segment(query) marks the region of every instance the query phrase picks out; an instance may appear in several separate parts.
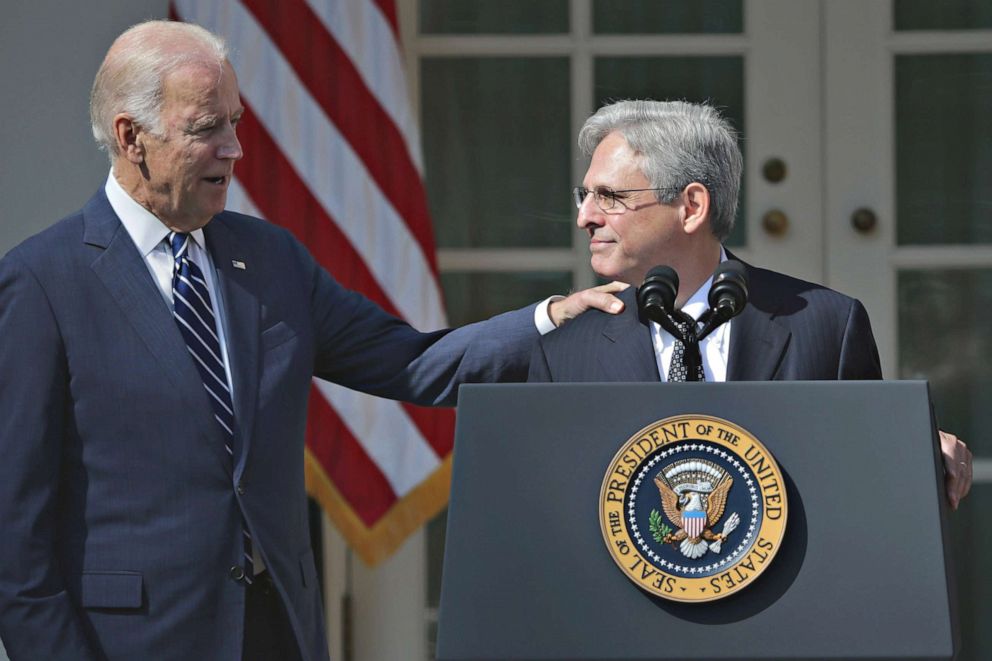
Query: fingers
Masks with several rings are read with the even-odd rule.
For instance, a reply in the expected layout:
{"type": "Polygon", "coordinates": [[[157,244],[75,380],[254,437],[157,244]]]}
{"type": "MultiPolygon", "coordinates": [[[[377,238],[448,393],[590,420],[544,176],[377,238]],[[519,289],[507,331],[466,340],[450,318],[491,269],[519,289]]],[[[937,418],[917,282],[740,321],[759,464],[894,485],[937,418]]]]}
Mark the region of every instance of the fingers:
{"type": "Polygon", "coordinates": [[[629,285],[618,282],[613,282],[574,293],[564,299],[552,302],[549,307],[549,315],[556,326],[560,326],[590,309],[595,309],[612,314],[619,314],[624,308],[624,303],[613,294],[625,290],[629,285]]]}
{"type": "Polygon", "coordinates": [[[969,493],[972,483],[972,454],[965,444],[954,435],[940,430],[939,435],[945,470],[945,486],[949,503],[953,509],[957,509],[961,500],[969,493]]]}
{"type": "Polygon", "coordinates": [[[616,293],[626,290],[630,285],[627,283],[617,281],[613,281],[596,287],[591,291],[595,291],[609,293],[616,293]]]}

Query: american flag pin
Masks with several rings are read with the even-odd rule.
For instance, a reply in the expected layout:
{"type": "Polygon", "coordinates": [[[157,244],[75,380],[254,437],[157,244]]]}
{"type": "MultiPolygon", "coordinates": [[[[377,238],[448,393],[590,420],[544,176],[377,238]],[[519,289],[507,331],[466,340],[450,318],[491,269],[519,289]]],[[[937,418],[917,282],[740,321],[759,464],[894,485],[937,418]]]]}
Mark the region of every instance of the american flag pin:
{"type": "Polygon", "coordinates": [[[235,268],[242,270],[246,270],[246,265],[243,261],[237,260],[232,260],[232,266],[235,268]]]}

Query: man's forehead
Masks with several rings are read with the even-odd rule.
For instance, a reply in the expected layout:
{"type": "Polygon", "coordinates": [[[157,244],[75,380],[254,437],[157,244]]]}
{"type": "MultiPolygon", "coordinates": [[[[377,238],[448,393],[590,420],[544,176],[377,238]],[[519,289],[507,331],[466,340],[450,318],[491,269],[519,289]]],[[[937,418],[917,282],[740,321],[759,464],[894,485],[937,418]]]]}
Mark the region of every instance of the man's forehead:
{"type": "Polygon", "coordinates": [[[193,112],[196,106],[213,106],[217,100],[223,103],[233,103],[236,107],[231,112],[242,110],[234,69],[226,61],[221,68],[215,63],[206,63],[194,62],[178,68],[166,75],[163,85],[163,92],[166,102],[180,105],[189,112],[193,112]]]}

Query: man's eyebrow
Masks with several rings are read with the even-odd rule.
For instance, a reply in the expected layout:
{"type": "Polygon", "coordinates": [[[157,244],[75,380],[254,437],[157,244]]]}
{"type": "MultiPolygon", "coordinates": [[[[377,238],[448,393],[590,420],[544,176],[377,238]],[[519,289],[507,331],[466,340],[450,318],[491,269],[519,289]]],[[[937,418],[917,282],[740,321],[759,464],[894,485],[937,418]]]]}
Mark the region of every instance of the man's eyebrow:
{"type": "Polygon", "coordinates": [[[193,130],[206,127],[217,121],[218,117],[215,113],[192,118],[187,123],[187,128],[193,130]]]}

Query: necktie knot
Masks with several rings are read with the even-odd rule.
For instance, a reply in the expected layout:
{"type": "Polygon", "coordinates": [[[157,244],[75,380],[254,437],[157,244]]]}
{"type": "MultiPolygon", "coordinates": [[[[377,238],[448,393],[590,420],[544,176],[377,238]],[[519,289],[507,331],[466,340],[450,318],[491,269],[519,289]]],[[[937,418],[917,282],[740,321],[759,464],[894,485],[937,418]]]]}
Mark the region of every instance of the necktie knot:
{"type": "Polygon", "coordinates": [[[182,259],[186,252],[189,238],[189,234],[180,232],[170,232],[167,238],[170,244],[174,258],[177,263],[182,259]]]}

